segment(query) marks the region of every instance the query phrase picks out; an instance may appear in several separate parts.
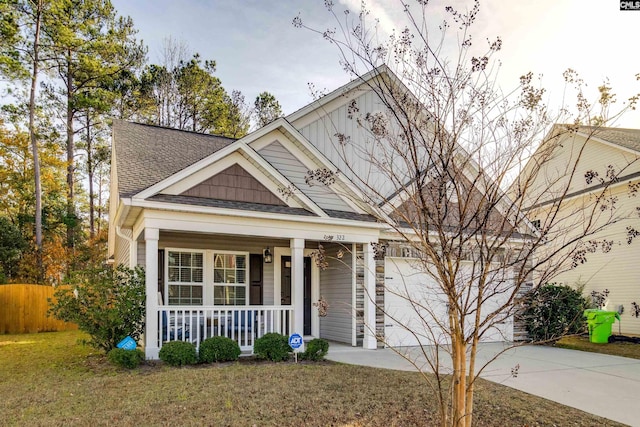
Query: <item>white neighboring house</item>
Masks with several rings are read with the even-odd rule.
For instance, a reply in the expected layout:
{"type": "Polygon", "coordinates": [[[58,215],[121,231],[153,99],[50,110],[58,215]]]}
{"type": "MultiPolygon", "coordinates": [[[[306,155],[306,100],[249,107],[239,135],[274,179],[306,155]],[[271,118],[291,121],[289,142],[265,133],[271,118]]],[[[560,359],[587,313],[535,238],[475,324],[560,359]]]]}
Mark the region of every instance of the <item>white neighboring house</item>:
{"type": "MultiPolygon", "coordinates": [[[[295,113],[275,121],[238,140],[116,120],[113,125],[109,251],[117,264],[146,267],[146,326],[144,342],[146,358],[156,359],[163,342],[182,339],[197,342],[214,335],[226,335],[238,341],[242,349],[251,352],[255,338],[268,332],[299,333],[306,339],[317,337],[374,350],[382,341],[391,346],[429,344],[406,332],[397,321],[417,322],[408,302],[386,291],[402,276],[407,278],[409,292],[424,292],[431,280],[425,273],[413,270],[410,251],[397,250],[393,256],[380,256],[375,244],[394,238],[387,225],[377,219],[385,214],[370,206],[349,179],[350,173],[367,173],[367,164],[358,164],[355,172],[350,172],[333,144],[336,131],[350,135],[356,147],[363,137],[354,120],[347,120],[349,106],[357,104],[360,112],[379,111],[383,106],[365,82],[389,71],[385,69],[371,73],[340,88],[295,113]],[[340,171],[331,185],[310,185],[305,178],[311,170],[340,171]],[[320,268],[313,256],[321,244],[326,252],[327,268],[320,268]],[[330,305],[326,317],[321,317],[315,304],[322,297],[330,305]]],[[[513,325],[506,321],[503,330],[488,339],[511,339],[513,325]]]]}
{"type": "MultiPolygon", "coordinates": [[[[558,217],[565,219],[559,222],[559,226],[582,227],[581,223],[590,219],[576,214],[583,205],[593,203],[595,197],[601,193],[604,187],[601,179],[607,180],[607,170],[612,166],[611,172],[617,175],[616,182],[609,186],[606,196],[615,198],[615,216],[621,216],[620,221],[616,222],[589,239],[596,240],[605,240],[611,244],[604,252],[600,246],[595,252],[586,251],[586,262],[580,263],[574,268],[558,275],[551,281],[572,286],[584,286],[584,295],[589,297],[592,291],[598,292],[609,291],[604,309],[616,311],[624,307],[619,324],[621,334],[640,335],[640,320],[633,310],[633,303],[640,305],[640,247],[636,237],[629,245],[627,227],[638,230],[640,225],[640,129],[630,129],[580,126],[576,132],[566,132],[568,125],[556,125],[545,140],[553,147],[552,157],[538,177],[541,188],[553,189],[556,183],[558,188],[566,187],[568,176],[567,167],[576,167],[569,189],[561,204],[558,217]],[[560,141],[550,137],[560,133],[560,141]]],[[[532,193],[532,198],[539,197],[529,214],[529,219],[543,228],[550,205],[559,203],[559,195],[550,190],[543,194],[532,193]]],[[[530,168],[533,160],[548,147],[543,144],[534,155],[525,169],[530,168]]],[[[608,215],[606,211],[593,217],[603,222],[608,215]]],[[[570,239],[573,234],[569,233],[563,238],[570,239]]],[[[554,241],[550,241],[548,247],[553,248],[554,241]]],[[[613,333],[618,332],[616,325],[613,333]]]]}

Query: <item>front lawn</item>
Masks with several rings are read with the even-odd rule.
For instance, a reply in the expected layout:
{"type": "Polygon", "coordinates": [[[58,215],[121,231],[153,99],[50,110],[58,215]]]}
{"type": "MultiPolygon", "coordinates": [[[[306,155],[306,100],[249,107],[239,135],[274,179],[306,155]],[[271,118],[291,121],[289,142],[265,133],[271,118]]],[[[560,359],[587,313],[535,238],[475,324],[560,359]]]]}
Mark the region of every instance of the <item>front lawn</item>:
{"type": "Polygon", "coordinates": [[[590,343],[588,336],[570,336],[562,338],[555,343],[556,347],[592,352],[638,359],[640,359],[640,344],[628,342],[616,342],[605,344],[590,343]]]}
{"type": "MultiPolygon", "coordinates": [[[[239,363],[181,368],[170,368],[161,364],[145,365],[134,371],[123,371],[108,364],[105,357],[89,347],[76,344],[84,336],[77,331],[21,335],[0,335],[0,414],[3,425],[130,425],[301,426],[395,426],[432,425],[436,424],[434,399],[418,374],[330,363],[300,364],[244,361],[239,363]]],[[[482,380],[478,386],[475,421],[478,426],[526,426],[558,425],[585,426],[618,424],[518,391],[482,380]]]]}

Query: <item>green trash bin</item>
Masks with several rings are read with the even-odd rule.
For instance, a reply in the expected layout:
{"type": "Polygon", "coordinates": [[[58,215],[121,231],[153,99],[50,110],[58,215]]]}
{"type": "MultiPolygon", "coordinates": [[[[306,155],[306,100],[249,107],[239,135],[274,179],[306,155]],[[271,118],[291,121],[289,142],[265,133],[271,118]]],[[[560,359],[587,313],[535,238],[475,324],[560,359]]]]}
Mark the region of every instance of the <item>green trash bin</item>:
{"type": "Polygon", "coordinates": [[[608,311],[596,309],[588,309],[584,311],[584,317],[586,317],[589,331],[590,342],[595,343],[608,343],[608,340],[611,335],[612,325],[616,319],[620,322],[620,316],[618,312],[614,311],[608,311]]]}

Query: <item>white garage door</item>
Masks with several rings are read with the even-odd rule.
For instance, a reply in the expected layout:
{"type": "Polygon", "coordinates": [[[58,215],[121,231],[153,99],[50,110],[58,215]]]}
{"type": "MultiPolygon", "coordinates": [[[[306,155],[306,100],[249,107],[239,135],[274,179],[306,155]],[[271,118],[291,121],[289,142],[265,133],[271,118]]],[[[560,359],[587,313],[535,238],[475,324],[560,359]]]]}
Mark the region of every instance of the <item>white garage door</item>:
{"type": "MultiPolygon", "coordinates": [[[[386,345],[391,347],[406,346],[431,345],[435,343],[445,344],[450,341],[445,331],[448,326],[447,315],[447,301],[432,277],[424,271],[422,267],[411,259],[387,257],[385,263],[385,337],[386,345]]],[[[511,340],[513,327],[512,320],[508,319],[485,332],[482,341],[496,341],[511,340]]],[[[486,302],[488,310],[502,301],[490,301],[486,302]]]]}
{"type": "Polygon", "coordinates": [[[418,266],[413,260],[387,257],[385,263],[385,337],[386,345],[391,347],[425,345],[433,344],[434,339],[444,339],[444,335],[434,319],[434,315],[441,320],[446,320],[446,302],[439,298],[436,285],[433,279],[418,266]]]}

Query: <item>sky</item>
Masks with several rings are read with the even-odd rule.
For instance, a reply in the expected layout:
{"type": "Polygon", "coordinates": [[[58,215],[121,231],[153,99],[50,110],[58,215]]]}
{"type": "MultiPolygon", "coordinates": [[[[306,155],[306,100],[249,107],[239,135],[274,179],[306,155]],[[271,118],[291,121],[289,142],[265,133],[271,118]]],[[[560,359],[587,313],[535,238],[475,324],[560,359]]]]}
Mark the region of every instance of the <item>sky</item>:
{"type": "MultiPolygon", "coordinates": [[[[139,36],[149,48],[149,61],[159,64],[161,49],[166,38],[183,41],[204,59],[214,59],[218,65],[216,73],[227,91],[241,90],[251,104],[260,91],[270,91],[279,101],[285,114],[291,113],[313,101],[308,85],[312,83],[317,89],[333,90],[350,80],[340,66],[338,50],[317,33],[292,26],[293,18],[299,15],[305,24],[321,30],[337,27],[336,20],[326,9],[322,0],[112,0],[120,15],[132,16],[139,36]]],[[[619,11],[619,0],[481,0],[479,17],[472,30],[474,44],[500,36],[504,45],[498,57],[501,65],[497,81],[505,92],[517,86],[518,77],[530,71],[541,76],[551,106],[561,106],[564,89],[562,74],[568,67],[576,70],[588,85],[588,95],[593,99],[597,94],[597,87],[607,78],[617,96],[618,106],[633,93],[640,93],[640,83],[635,77],[640,71],[640,11],[619,11]]],[[[390,34],[392,30],[403,26],[404,14],[398,0],[367,0],[367,7],[378,20],[381,34],[390,34]]],[[[430,0],[429,11],[435,24],[445,17],[444,6],[451,5],[464,9],[471,6],[471,0],[430,0]]],[[[334,0],[334,9],[340,18],[344,9],[359,12],[361,0],[334,0]]],[[[614,124],[619,127],[640,128],[640,112],[636,110],[614,124]]]]}

